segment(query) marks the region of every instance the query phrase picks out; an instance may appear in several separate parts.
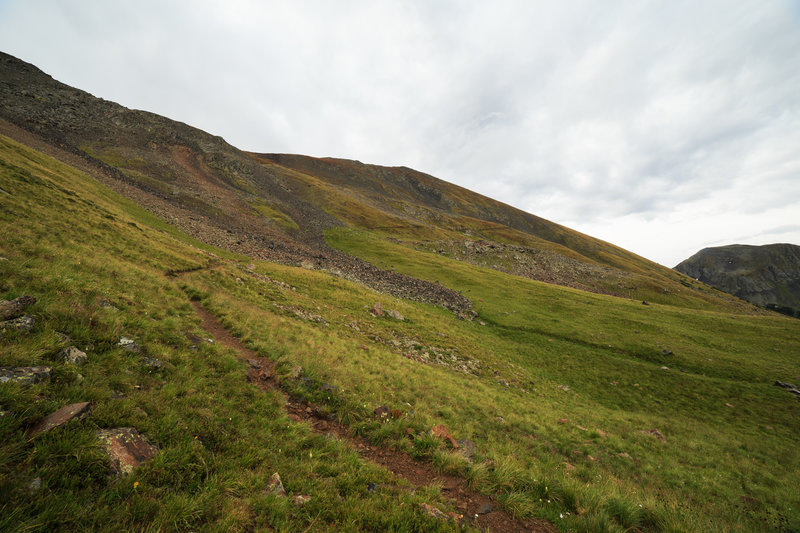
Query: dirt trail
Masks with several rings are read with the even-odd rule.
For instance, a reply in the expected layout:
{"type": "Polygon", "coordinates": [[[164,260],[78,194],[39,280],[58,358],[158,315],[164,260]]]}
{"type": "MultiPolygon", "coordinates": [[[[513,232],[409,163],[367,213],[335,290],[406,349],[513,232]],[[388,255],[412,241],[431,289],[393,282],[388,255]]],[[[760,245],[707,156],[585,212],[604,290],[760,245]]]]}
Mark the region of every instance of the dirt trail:
{"type": "Polygon", "coordinates": [[[288,396],[282,389],[275,375],[273,362],[247,347],[221,324],[216,317],[198,302],[192,301],[193,307],[202,321],[203,328],[219,343],[235,350],[241,358],[248,362],[250,381],[265,390],[276,390],[281,392],[285,399],[285,407],[291,418],[297,421],[307,421],[315,432],[333,434],[348,443],[364,458],[382,466],[394,474],[407,480],[416,487],[440,483],[444,495],[455,502],[455,506],[470,525],[484,531],[501,532],[553,532],[557,531],[552,525],[545,521],[522,520],[515,518],[505,511],[498,502],[468,487],[466,481],[462,478],[436,472],[432,465],[414,460],[406,454],[397,450],[373,446],[369,441],[351,434],[347,427],[325,417],[313,406],[288,396]],[[485,514],[478,514],[479,509],[491,506],[492,511],[485,514]]]}

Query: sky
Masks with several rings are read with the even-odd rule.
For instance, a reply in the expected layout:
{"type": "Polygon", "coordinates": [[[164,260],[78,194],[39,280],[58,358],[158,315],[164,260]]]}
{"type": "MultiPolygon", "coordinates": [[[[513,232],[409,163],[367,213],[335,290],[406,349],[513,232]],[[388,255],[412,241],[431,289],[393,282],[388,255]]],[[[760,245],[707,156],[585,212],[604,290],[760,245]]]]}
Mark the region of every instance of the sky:
{"type": "Polygon", "coordinates": [[[131,108],[147,110],[199,127],[245,150],[348,158],[370,163],[414,168],[619,246],[670,267],[705,247],[732,244],[800,243],[800,0],[587,1],[487,0],[176,1],[0,0],[0,50],[32,63],[60,81],[131,108]]]}

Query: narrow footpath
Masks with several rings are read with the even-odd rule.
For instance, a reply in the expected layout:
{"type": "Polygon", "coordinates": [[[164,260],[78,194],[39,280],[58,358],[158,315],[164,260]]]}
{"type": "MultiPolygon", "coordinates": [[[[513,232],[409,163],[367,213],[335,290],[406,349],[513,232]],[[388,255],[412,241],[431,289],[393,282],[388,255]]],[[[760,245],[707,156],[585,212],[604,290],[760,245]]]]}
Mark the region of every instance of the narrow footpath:
{"type": "Polygon", "coordinates": [[[522,532],[537,532],[552,533],[558,530],[546,521],[517,519],[504,510],[497,501],[470,488],[465,479],[437,472],[429,463],[417,461],[401,451],[373,446],[369,441],[354,435],[343,425],[322,415],[314,406],[292,398],[284,392],[275,376],[274,363],[269,359],[248,348],[219,322],[216,317],[198,302],[192,301],[195,311],[202,321],[202,326],[217,342],[234,350],[248,363],[250,381],[264,390],[275,390],[281,392],[285,399],[285,410],[294,421],[306,421],[315,432],[332,434],[346,442],[364,458],[381,466],[417,487],[433,484],[441,484],[443,494],[455,502],[455,506],[463,517],[464,523],[484,531],[513,533],[522,532]]]}

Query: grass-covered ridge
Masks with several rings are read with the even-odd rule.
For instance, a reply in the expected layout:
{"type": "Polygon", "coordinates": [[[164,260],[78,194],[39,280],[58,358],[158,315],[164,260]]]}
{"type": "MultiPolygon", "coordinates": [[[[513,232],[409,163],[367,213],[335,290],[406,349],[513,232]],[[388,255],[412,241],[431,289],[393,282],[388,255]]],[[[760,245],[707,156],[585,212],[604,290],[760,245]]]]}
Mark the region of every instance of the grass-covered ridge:
{"type": "Polygon", "coordinates": [[[740,315],[738,308],[684,301],[677,293],[659,303],[605,296],[539,283],[415,250],[363,231],[337,230],[327,233],[330,244],[383,266],[462,291],[474,302],[478,317],[469,323],[438,307],[395,299],[321,272],[251,260],[204,247],[79,173],[6,139],[0,137],[0,230],[0,299],[34,294],[37,323],[32,333],[0,336],[0,366],[45,364],[54,368],[54,381],[27,388],[0,384],[0,460],[1,530],[54,529],[355,531],[362,530],[426,531],[454,527],[425,518],[416,505],[424,501],[454,511],[436,486],[413,493],[336,441],[315,434],[284,416],[278,393],[265,393],[245,382],[247,366],[217,344],[193,342],[186,334],[204,336],[188,298],[198,299],[253,349],[274,360],[289,390],[317,404],[377,444],[397,447],[465,476],[479,490],[493,494],[518,515],[545,517],[563,531],[725,531],[790,530],[800,528],[800,459],[795,444],[800,424],[800,404],[772,382],[800,376],[798,323],[785,317],[740,315]],[[110,479],[94,433],[98,427],[135,426],[162,450],[157,457],[127,478],[110,479]],[[22,431],[56,408],[76,401],[93,401],[92,416],[27,442],[22,431]],[[478,449],[473,465],[453,455],[423,433],[440,422],[457,438],[473,439],[478,449]],[[55,331],[68,335],[81,348],[91,345],[88,364],[75,369],[53,359],[60,347],[55,331]],[[264,492],[270,474],[280,472],[289,493],[312,495],[311,503],[301,507],[264,492]],[[403,418],[381,423],[371,412],[381,404],[403,412],[403,418]],[[144,354],[131,354],[114,345],[122,334],[137,339],[144,354]],[[368,310],[377,302],[402,314],[405,321],[373,316],[368,310]],[[156,371],[141,364],[141,356],[158,358],[166,364],[156,371]],[[43,486],[32,498],[27,485],[38,476],[43,486]],[[213,265],[168,279],[166,271],[181,271],[213,265]],[[472,361],[471,372],[460,371],[461,361],[472,361]],[[292,378],[296,365],[303,368],[301,379],[292,378]],[[645,432],[657,428],[666,441],[645,432]],[[107,298],[118,311],[99,305],[107,298]],[[421,364],[425,352],[435,364],[421,364]],[[405,438],[409,426],[419,438],[405,438]]]}

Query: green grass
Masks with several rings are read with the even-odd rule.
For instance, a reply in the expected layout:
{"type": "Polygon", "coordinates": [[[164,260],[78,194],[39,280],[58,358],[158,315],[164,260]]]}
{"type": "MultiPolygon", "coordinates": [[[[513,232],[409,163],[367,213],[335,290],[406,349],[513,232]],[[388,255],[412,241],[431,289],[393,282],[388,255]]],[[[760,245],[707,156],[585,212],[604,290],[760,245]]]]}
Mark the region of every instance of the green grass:
{"type": "Polygon", "coordinates": [[[246,368],[229,350],[207,343],[193,349],[185,334],[202,334],[188,299],[199,300],[250,347],[273,361],[291,392],[316,403],[377,444],[397,447],[448,472],[461,473],[476,489],[495,496],[519,516],[547,518],[563,531],[793,531],[800,527],[800,456],[796,449],[800,403],[771,383],[800,377],[800,325],[790,318],[741,314],[743,307],[687,294],[665,294],[660,304],[605,296],[539,283],[411,249],[366,232],[338,229],[326,235],[333,245],[374,263],[460,290],[474,302],[479,318],[469,323],[438,307],[395,299],[321,272],[255,261],[203,246],[73,170],[0,137],[0,183],[4,237],[0,247],[0,299],[31,293],[39,299],[31,311],[40,319],[33,333],[0,336],[0,365],[53,365],[55,381],[30,387],[0,384],[0,408],[13,414],[0,418],[0,499],[4,504],[0,530],[47,529],[430,531],[447,526],[426,520],[415,507],[423,500],[448,509],[436,486],[411,493],[339,443],[317,435],[283,415],[280,396],[253,388],[245,380],[246,368]],[[95,428],[134,425],[162,449],[158,457],[127,478],[109,479],[94,434],[95,428]],[[92,416],[26,443],[21,432],[53,409],[81,399],[94,401],[92,416]],[[425,432],[441,422],[456,439],[472,438],[478,450],[472,465],[450,454],[425,432]],[[91,345],[89,363],[74,370],[52,359],[60,346],[54,332],[67,333],[78,346],[91,345]],[[272,472],[279,471],[290,494],[311,494],[312,502],[301,508],[263,492],[272,472]],[[161,370],[146,370],[137,356],[114,346],[122,334],[139,340],[146,355],[167,362],[161,370]],[[376,302],[401,312],[405,321],[374,317],[368,311],[376,302]],[[210,264],[209,250],[227,261],[171,279],[162,273],[210,264]],[[377,420],[371,411],[382,404],[405,413],[401,419],[377,420]],[[424,364],[412,358],[435,349],[440,363],[424,364]],[[43,489],[32,499],[24,487],[38,475],[43,489]],[[292,309],[324,317],[325,324],[302,319],[292,309]],[[473,374],[456,370],[462,361],[475,362],[473,374]],[[119,311],[99,307],[100,298],[109,298],[119,311]],[[643,432],[655,428],[667,438],[665,442],[643,432]],[[375,494],[364,489],[370,481],[382,484],[375,494]],[[418,436],[411,441],[404,436],[409,426],[418,436]],[[302,366],[300,379],[291,378],[295,366],[302,366]],[[294,287],[272,283],[251,270],[294,287]]]}
{"type": "Polygon", "coordinates": [[[186,334],[203,334],[185,291],[163,273],[207,264],[210,258],[188,238],[151,217],[82,174],[0,136],[1,227],[0,298],[32,293],[38,302],[28,310],[38,319],[33,332],[0,335],[0,366],[43,365],[53,366],[53,381],[25,387],[13,383],[0,385],[0,493],[0,531],[95,530],[99,531],[216,530],[222,531],[267,530],[285,531],[364,530],[450,530],[450,526],[429,521],[417,508],[423,500],[447,509],[447,501],[407,491],[385,471],[365,463],[341,443],[312,433],[306,425],[292,422],[284,415],[279,394],[263,392],[246,382],[246,367],[231,351],[215,344],[192,345],[186,334]],[[94,432],[100,427],[134,426],[160,448],[158,456],[126,478],[111,478],[94,432]],[[54,409],[78,401],[92,401],[92,415],[27,442],[23,431],[54,409]],[[74,369],[55,357],[63,345],[54,332],[65,334],[90,356],[86,364],[74,369]],[[264,492],[272,472],[281,473],[288,495],[307,494],[313,499],[303,507],[264,492]],[[133,354],[115,346],[121,334],[137,339],[143,353],[133,354]],[[165,365],[156,371],[141,364],[143,356],[159,358],[165,365]],[[42,488],[32,494],[27,487],[38,476],[42,488]],[[373,481],[383,488],[373,494],[365,489],[373,481]],[[117,310],[99,306],[102,299],[110,300],[117,310]]]}

